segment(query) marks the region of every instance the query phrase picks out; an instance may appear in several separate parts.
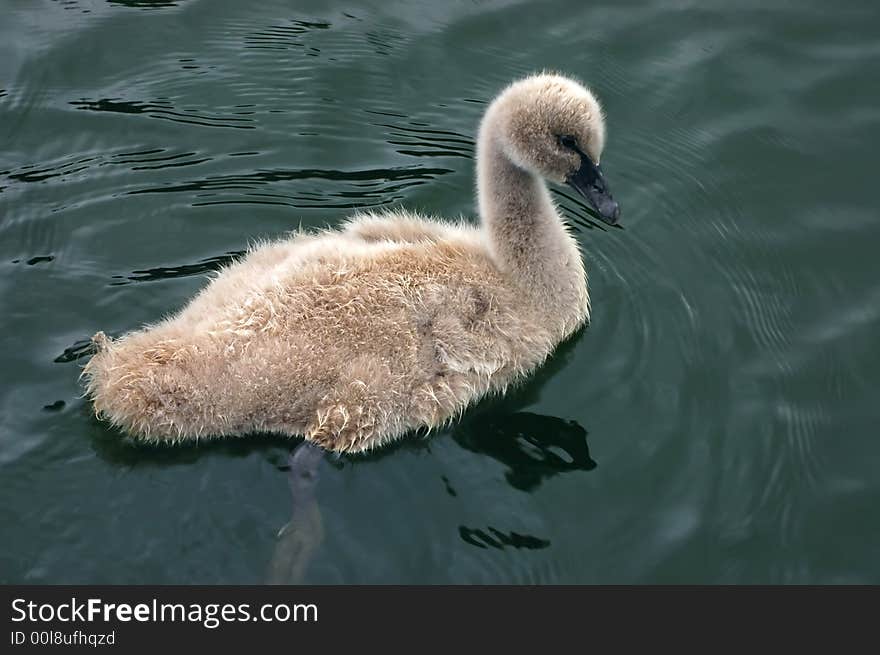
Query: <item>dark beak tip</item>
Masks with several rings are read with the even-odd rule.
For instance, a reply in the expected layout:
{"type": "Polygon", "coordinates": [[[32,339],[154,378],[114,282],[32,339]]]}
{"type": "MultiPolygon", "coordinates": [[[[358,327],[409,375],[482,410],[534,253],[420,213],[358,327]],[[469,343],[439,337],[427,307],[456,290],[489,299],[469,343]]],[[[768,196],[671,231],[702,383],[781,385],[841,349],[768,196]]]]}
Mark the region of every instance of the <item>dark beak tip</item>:
{"type": "Polygon", "coordinates": [[[621,213],[619,205],[617,202],[612,200],[605,204],[601,209],[600,215],[608,224],[613,225],[617,224],[621,213]]]}
{"type": "Polygon", "coordinates": [[[582,154],[581,161],[581,167],[574,173],[568,176],[565,181],[571,186],[583,197],[599,219],[608,225],[616,225],[621,214],[619,204],[613,199],[602,174],[601,169],[586,156],[582,154]]]}

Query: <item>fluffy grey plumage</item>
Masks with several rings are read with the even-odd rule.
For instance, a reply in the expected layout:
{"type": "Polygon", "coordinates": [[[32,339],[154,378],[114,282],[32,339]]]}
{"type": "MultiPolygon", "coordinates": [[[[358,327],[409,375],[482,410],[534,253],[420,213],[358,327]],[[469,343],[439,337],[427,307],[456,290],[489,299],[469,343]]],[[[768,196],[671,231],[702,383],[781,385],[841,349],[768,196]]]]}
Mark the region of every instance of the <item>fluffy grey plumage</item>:
{"type": "Polygon", "coordinates": [[[244,259],[226,268],[177,315],[112,342],[100,332],[94,339],[99,350],[83,371],[97,413],[135,436],[152,441],[170,441],[262,431],[299,435],[330,450],[355,452],[375,448],[413,429],[439,427],[488,392],[500,392],[542,363],[555,347],[589,318],[589,301],[585,271],[576,241],[569,234],[543,181],[563,182],[582,164],[577,154],[559,144],[559,134],[574,136],[585,154],[598,164],[606,136],[599,103],[585,87],[562,76],[543,74],[518,81],[504,90],[488,109],[479,130],[477,180],[481,224],[477,227],[445,222],[401,211],[354,216],[341,229],[313,234],[300,233],[255,247],[244,259]]]}

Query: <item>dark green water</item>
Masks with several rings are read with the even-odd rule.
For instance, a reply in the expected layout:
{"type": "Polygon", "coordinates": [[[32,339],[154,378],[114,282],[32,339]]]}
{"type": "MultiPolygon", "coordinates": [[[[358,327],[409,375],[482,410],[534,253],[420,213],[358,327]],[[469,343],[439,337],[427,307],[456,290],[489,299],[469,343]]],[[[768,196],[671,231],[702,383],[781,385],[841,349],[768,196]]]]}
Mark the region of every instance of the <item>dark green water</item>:
{"type": "Polygon", "coordinates": [[[880,221],[875,173],[880,132],[880,13],[873,2],[491,2],[319,2],[0,0],[0,372],[0,583],[254,583],[268,580],[270,562],[307,556],[302,581],[316,583],[676,583],[880,583],[880,407],[880,221]],[[78,383],[83,341],[100,328],[116,335],[175,310],[205,284],[205,274],[253,241],[301,226],[332,226],[353,209],[401,205],[447,216],[475,216],[472,176],[475,126],[487,101],[510,79],[547,67],[587,80],[605,104],[610,128],[603,165],[622,208],[625,230],[598,230],[578,204],[558,196],[586,251],[595,321],[521,390],[479,406],[451,429],[362,459],[322,460],[316,493],[324,538],[306,520],[296,545],[277,534],[292,512],[284,440],[255,437],[196,448],[153,449],[134,446],[93,418],[78,383]]]}

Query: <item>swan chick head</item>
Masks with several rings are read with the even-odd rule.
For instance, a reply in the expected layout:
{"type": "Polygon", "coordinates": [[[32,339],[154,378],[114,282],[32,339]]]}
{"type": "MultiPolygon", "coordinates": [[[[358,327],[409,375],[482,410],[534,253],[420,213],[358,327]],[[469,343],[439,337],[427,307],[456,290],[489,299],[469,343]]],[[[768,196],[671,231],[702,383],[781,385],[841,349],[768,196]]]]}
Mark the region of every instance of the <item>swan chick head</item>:
{"type": "Polygon", "coordinates": [[[498,128],[496,135],[505,154],[515,165],[553,182],[569,184],[583,196],[604,221],[614,224],[620,215],[619,207],[612,197],[599,164],[605,144],[606,131],[603,113],[599,102],[590,90],[578,82],[557,74],[538,74],[515,82],[506,88],[494,102],[487,115],[498,128]]]}

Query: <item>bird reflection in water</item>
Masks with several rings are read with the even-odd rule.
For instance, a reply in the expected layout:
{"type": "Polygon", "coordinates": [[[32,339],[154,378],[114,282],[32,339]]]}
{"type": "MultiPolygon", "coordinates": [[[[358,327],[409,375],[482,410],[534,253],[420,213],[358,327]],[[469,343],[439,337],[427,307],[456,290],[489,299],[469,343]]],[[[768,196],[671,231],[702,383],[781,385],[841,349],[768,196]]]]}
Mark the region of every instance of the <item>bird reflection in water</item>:
{"type": "MultiPolygon", "coordinates": [[[[464,449],[491,457],[506,466],[505,479],[513,488],[528,492],[538,487],[543,480],[563,472],[592,470],[598,465],[590,456],[587,440],[587,431],[576,422],[529,412],[491,412],[464,422],[452,437],[464,449]]],[[[461,525],[458,536],[467,544],[483,549],[490,548],[504,550],[508,548],[534,550],[550,547],[550,540],[513,531],[507,532],[488,526],[484,529],[461,525]]],[[[456,493],[449,480],[444,478],[447,490],[452,496],[456,493]]]]}
{"type": "MultiPolygon", "coordinates": [[[[523,491],[532,491],[544,480],[562,472],[592,470],[597,464],[590,456],[587,440],[587,431],[576,422],[529,412],[489,413],[464,422],[453,432],[453,439],[466,450],[491,457],[508,467],[505,476],[510,486],[523,491]]],[[[324,535],[322,519],[315,492],[318,479],[318,468],[325,452],[307,441],[288,454],[287,476],[292,498],[292,515],[287,524],[279,531],[276,547],[269,567],[268,582],[272,584],[301,584],[305,572],[324,535]]],[[[544,549],[550,545],[549,540],[513,532],[505,533],[489,526],[488,530],[459,526],[460,537],[467,543],[482,548],[544,549]]],[[[449,495],[457,495],[449,479],[444,476],[444,484],[449,495]]],[[[371,457],[361,456],[355,459],[363,460],[371,457]]]]}
{"type": "Polygon", "coordinates": [[[462,424],[453,434],[453,439],[466,450],[487,455],[507,466],[505,477],[510,486],[523,491],[530,491],[536,488],[543,480],[563,472],[574,471],[590,471],[598,466],[590,456],[587,440],[587,431],[576,422],[555,417],[528,412],[489,413],[462,424]]]}

